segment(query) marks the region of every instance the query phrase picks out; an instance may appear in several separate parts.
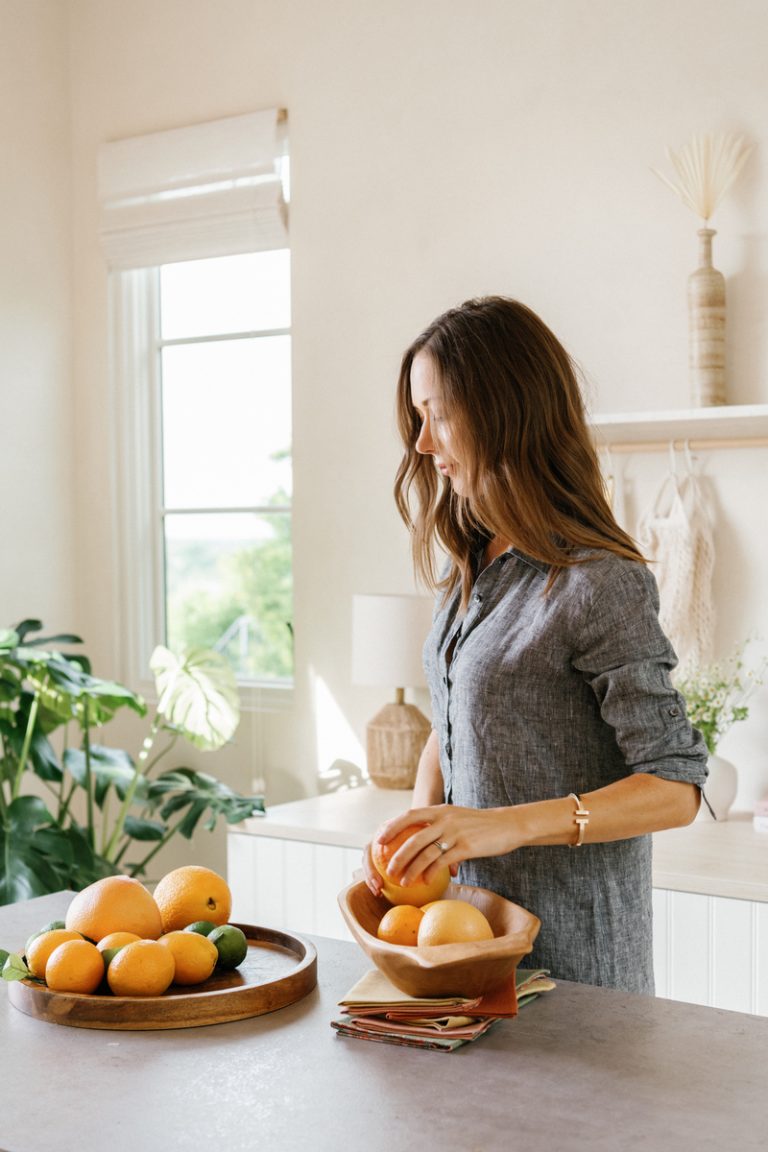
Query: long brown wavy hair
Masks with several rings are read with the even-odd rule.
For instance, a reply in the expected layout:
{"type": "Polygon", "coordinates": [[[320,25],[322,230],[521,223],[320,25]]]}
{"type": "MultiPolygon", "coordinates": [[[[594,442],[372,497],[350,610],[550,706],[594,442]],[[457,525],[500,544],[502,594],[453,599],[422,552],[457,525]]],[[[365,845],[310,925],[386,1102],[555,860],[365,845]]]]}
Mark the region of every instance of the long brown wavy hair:
{"type": "Polygon", "coordinates": [[[475,576],[473,557],[482,543],[498,536],[527,555],[552,567],[548,588],[563,568],[590,559],[581,549],[603,549],[643,563],[638,547],[616,522],[609,505],[574,366],[562,345],[537,315],[520,302],[494,295],[469,301],[441,315],[412,343],[403,356],[397,391],[397,418],[405,449],[393,487],[398,510],[410,531],[415,570],[429,588],[450,594],[460,583],[465,608],[475,576]],[[431,458],[415,451],[422,421],[411,400],[410,376],[413,359],[422,351],[431,357],[440,383],[443,414],[450,424],[452,439],[460,445],[464,493],[458,496],[447,479],[440,478],[431,458]],[[436,546],[446,552],[452,562],[442,580],[437,572],[436,546]]]}

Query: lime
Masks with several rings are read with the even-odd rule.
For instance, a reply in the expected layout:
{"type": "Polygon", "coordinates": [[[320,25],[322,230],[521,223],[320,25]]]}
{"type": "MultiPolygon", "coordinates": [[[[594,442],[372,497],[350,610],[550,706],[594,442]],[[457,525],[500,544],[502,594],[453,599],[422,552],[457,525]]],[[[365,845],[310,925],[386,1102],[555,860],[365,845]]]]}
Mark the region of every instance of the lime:
{"type": "Polygon", "coordinates": [[[199,920],[187,925],[183,930],[187,932],[193,932],[205,936],[209,936],[216,926],[213,922],[205,920],[199,920]]]}
{"type": "Polygon", "coordinates": [[[104,963],[105,971],[108,969],[111,962],[124,945],[114,947],[101,950],[104,963]]]}
{"type": "Polygon", "coordinates": [[[65,928],[65,922],[62,920],[52,920],[40,929],[29,936],[25,944],[24,953],[25,956],[34,939],[46,932],[65,928]]]}
{"type": "Polygon", "coordinates": [[[209,934],[208,939],[215,944],[218,954],[218,967],[225,969],[233,969],[239,966],[245,958],[248,950],[247,940],[242,930],[230,924],[217,927],[209,934]]]}

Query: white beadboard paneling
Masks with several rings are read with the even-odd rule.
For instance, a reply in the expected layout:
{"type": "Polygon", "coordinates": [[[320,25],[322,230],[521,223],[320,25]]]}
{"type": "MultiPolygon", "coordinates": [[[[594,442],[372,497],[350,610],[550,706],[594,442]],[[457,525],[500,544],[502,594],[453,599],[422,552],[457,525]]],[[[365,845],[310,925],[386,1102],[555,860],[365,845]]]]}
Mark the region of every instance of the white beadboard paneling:
{"type": "Polygon", "coordinates": [[[315,856],[316,845],[301,841],[284,841],[286,878],[285,888],[284,926],[290,931],[313,933],[317,932],[316,921],[315,856]]]}
{"type": "Polygon", "coordinates": [[[249,836],[229,833],[227,837],[227,878],[233,896],[232,919],[244,923],[256,923],[256,838],[249,836]]]}
{"type": "Polygon", "coordinates": [[[754,985],[755,1012],[761,1015],[768,1016],[768,905],[760,903],[756,907],[756,921],[753,987],[754,985]]]}
{"type": "Polygon", "coordinates": [[[669,898],[671,905],[669,926],[672,932],[671,945],[668,952],[670,964],[668,992],[670,998],[705,1005],[710,1003],[710,918],[709,905],[710,897],[687,893],[671,892],[669,898]]]}
{"type": "Polygon", "coordinates": [[[282,929],[284,915],[285,899],[284,892],[286,876],[285,859],[285,846],[283,842],[264,838],[259,842],[255,858],[254,866],[256,874],[255,921],[257,925],[282,929]]]}
{"type": "Polygon", "coordinates": [[[755,945],[754,921],[753,910],[755,906],[752,902],[712,897],[712,998],[711,1002],[715,1007],[744,1012],[754,1011],[752,982],[755,945]]]}
{"type": "Polygon", "coordinates": [[[669,908],[669,892],[661,889],[653,889],[653,947],[655,990],[658,997],[669,998],[670,968],[669,951],[671,939],[671,934],[668,928],[669,908]]]}
{"type": "Polygon", "coordinates": [[[326,845],[316,845],[315,850],[316,921],[318,934],[335,938],[343,938],[344,924],[337,900],[338,894],[347,884],[345,864],[344,850],[326,845]]]}

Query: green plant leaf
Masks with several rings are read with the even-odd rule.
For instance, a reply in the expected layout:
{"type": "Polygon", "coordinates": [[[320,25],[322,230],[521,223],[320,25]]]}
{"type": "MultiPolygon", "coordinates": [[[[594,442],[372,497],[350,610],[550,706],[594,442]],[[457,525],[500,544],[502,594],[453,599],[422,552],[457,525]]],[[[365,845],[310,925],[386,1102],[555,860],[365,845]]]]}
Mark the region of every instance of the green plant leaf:
{"type": "Polygon", "coordinates": [[[47,858],[36,846],[37,833],[34,840],[8,835],[4,828],[0,827],[0,855],[4,859],[5,867],[0,876],[0,904],[13,903],[43,895],[68,887],[65,871],[55,866],[55,862],[47,858]]]}
{"type": "MultiPolygon", "coordinates": [[[[90,766],[94,788],[94,799],[99,807],[103,807],[104,800],[110,786],[114,786],[120,797],[124,797],[136,774],[134,762],[127,752],[98,745],[92,745],[90,749],[90,766]]],[[[81,787],[85,787],[87,770],[85,752],[81,749],[67,749],[64,755],[64,766],[81,787]]],[[[144,777],[140,777],[136,795],[139,800],[142,795],[141,783],[144,777]]]]}
{"type": "Polygon", "coordinates": [[[15,799],[8,807],[6,816],[7,826],[10,835],[22,837],[30,836],[44,825],[54,823],[54,819],[44,802],[36,796],[22,796],[15,799]]]}
{"type": "Polygon", "coordinates": [[[120,684],[93,676],[83,668],[77,658],[67,658],[58,653],[39,655],[31,652],[29,675],[30,681],[40,694],[45,704],[54,715],[67,719],[76,716],[82,721],[87,701],[89,722],[93,726],[99,726],[107,722],[123,707],[128,707],[141,716],[146,715],[146,704],[140,696],[120,684]]]}
{"type": "Polygon", "coordinates": [[[36,729],[33,733],[29,750],[29,766],[38,777],[49,782],[59,782],[62,778],[62,768],[52,744],[43,732],[36,729]]]}
{"type": "Polygon", "coordinates": [[[31,645],[54,644],[82,644],[82,640],[79,636],[69,633],[65,633],[28,640],[29,633],[41,631],[43,627],[42,621],[35,619],[26,619],[15,626],[13,633],[18,637],[17,644],[26,643],[31,645]]]}
{"type": "Polygon", "coordinates": [[[165,821],[186,806],[194,810],[194,815],[188,815],[180,829],[181,835],[186,835],[186,830],[194,828],[206,809],[211,813],[205,827],[214,828],[218,816],[223,816],[227,823],[237,823],[253,815],[265,813],[264,799],[259,796],[246,797],[236,793],[224,783],[207,774],[186,768],[178,768],[166,772],[150,783],[147,802],[151,806],[161,805],[160,816],[165,821]]]}
{"type": "Polygon", "coordinates": [[[23,958],[17,954],[13,953],[8,953],[2,967],[2,980],[10,982],[30,978],[30,973],[23,958]]]}
{"type": "Polygon", "coordinates": [[[199,821],[207,809],[207,805],[205,800],[193,800],[190,805],[184,818],[181,822],[178,828],[179,833],[187,839],[191,839],[199,821]]]}
{"type": "Polygon", "coordinates": [[[158,695],[158,712],[172,729],[179,731],[196,747],[207,750],[219,749],[232,738],[238,726],[240,715],[237,685],[232,669],[223,657],[210,649],[194,649],[178,657],[165,647],[159,645],[153,652],[150,662],[158,695]]]}
{"type": "Polygon", "coordinates": [[[141,819],[128,815],[124,823],[124,833],[131,839],[142,841],[160,841],[166,833],[167,829],[165,824],[158,821],[152,821],[145,819],[141,819]]]}
{"type": "Polygon", "coordinates": [[[40,631],[43,625],[41,620],[34,618],[28,618],[15,625],[13,631],[19,636],[19,642],[23,642],[26,636],[31,632],[40,631]]]}

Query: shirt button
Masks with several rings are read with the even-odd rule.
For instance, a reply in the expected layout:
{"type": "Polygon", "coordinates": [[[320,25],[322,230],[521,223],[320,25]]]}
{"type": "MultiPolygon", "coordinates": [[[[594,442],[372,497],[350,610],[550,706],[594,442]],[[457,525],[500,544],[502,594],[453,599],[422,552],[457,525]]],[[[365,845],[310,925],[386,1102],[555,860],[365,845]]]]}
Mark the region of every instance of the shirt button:
{"type": "Polygon", "coordinates": [[[680,715],[680,709],[676,706],[671,706],[668,710],[669,715],[672,717],[676,717],[680,715]]]}

